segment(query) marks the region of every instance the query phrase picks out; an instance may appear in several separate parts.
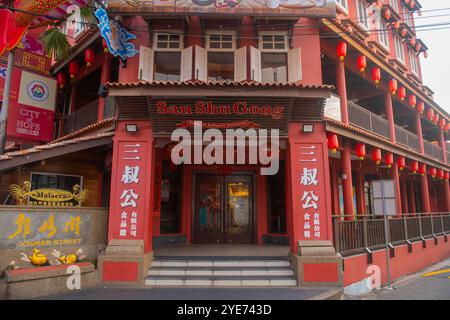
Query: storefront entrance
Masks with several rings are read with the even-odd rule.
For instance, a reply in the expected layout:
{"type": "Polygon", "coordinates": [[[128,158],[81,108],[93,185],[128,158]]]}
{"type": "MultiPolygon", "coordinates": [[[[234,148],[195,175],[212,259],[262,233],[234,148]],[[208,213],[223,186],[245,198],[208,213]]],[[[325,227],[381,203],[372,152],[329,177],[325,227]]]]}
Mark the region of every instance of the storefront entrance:
{"type": "Polygon", "coordinates": [[[254,214],[253,215],[252,179],[252,175],[219,175],[197,174],[195,180],[194,238],[196,243],[253,243],[253,238],[254,214]]]}

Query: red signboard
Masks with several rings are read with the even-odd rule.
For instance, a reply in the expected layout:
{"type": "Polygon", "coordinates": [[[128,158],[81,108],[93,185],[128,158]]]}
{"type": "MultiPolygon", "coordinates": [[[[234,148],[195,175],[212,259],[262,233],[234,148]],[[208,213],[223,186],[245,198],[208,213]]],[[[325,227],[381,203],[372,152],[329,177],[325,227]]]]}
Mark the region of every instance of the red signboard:
{"type": "Polygon", "coordinates": [[[54,112],[46,109],[22,105],[14,101],[13,100],[9,108],[7,127],[7,135],[10,137],[15,137],[27,140],[31,140],[48,141],[52,140],[53,132],[53,128],[54,112]]]}

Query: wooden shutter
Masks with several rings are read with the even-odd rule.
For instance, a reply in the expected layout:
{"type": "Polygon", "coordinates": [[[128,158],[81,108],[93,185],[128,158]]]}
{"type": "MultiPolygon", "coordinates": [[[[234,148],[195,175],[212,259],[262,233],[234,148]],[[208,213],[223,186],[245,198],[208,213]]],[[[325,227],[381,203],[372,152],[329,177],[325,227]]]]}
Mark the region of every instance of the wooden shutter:
{"type": "Polygon", "coordinates": [[[238,49],[234,52],[234,79],[236,82],[245,81],[247,78],[247,53],[246,46],[245,46],[238,49]]]}
{"type": "Polygon", "coordinates": [[[139,80],[148,81],[148,82],[153,81],[154,56],[154,52],[153,50],[149,48],[144,46],[140,46],[139,57],[139,71],[138,78],[139,80]]]}
{"type": "Polygon", "coordinates": [[[295,49],[290,49],[288,52],[288,82],[293,82],[300,81],[302,80],[301,55],[301,48],[293,48],[295,49]]]}
{"type": "Polygon", "coordinates": [[[251,80],[259,82],[261,82],[261,54],[260,50],[251,46],[250,49],[250,74],[251,80]]]}
{"type": "Polygon", "coordinates": [[[207,81],[207,52],[204,48],[197,46],[195,46],[195,71],[194,78],[201,81],[207,81]]]}
{"type": "Polygon", "coordinates": [[[181,53],[181,73],[180,77],[181,81],[185,81],[192,80],[192,67],[193,51],[193,47],[192,46],[185,48],[181,53]]]}

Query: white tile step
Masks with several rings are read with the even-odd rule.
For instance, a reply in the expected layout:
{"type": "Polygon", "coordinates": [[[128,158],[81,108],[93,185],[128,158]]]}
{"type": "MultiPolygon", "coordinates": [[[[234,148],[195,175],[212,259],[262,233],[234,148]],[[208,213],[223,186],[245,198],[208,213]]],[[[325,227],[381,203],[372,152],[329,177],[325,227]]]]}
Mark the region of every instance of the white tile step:
{"type": "Polygon", "coordinates": [[[234,279],[220,279],[216,280],[202,279],[145,279],[145,285],[148,286],[158,287],[159,286],[178,286],[195,287],[199,286],[216,287],[288,287],[286,286],[292,287],[297,286],[297,281],[294,279],[258,279],[252,280],[244,279],[246,280],[234,279]]]}

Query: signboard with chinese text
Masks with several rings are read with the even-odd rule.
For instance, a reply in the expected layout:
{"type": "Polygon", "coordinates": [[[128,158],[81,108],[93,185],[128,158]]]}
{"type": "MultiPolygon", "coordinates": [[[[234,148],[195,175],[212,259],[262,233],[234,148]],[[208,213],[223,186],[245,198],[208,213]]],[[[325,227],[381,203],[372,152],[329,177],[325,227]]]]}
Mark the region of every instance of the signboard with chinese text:
{"type": "Polygon", "coordinates": [[[61,246],[78,246],[84,244],[87,238],[90,216],[81,212],[75,212],[53,211],[53,210],[34,212],[29,210],[24,211],[15,210],[9,211],[2,211],[0,215],[0,249],[6,249],[61,246]]]}
{"type": "Polygon", "coordinates": [[[336,5],[334,0],[145,0],[139,1],[117,0],[110,0],[108,4],[108,9],[113,12],[125,11],[154,12],[162,12],[167,13],[171,12],[182,13],[206,13],[235,14],[244,13],[248,15],[255,14],[289,15],[323,17],[334,17],[336,14],[336,5]]]}
{"type": "Polygon", "coordinates": [[[306,143],[293,144],[293,159],[298,162],[297,165],[300,170],[298,176],[292,177],[293,181],[294,211],[297,216],[295,220],[301,231],[299,235],[300,240],[322,240],[327,239],[327,227],[325,187],[325,183],[326,179],[324,171],[323,154],[323,144],[306,144],[306,143]]]}

